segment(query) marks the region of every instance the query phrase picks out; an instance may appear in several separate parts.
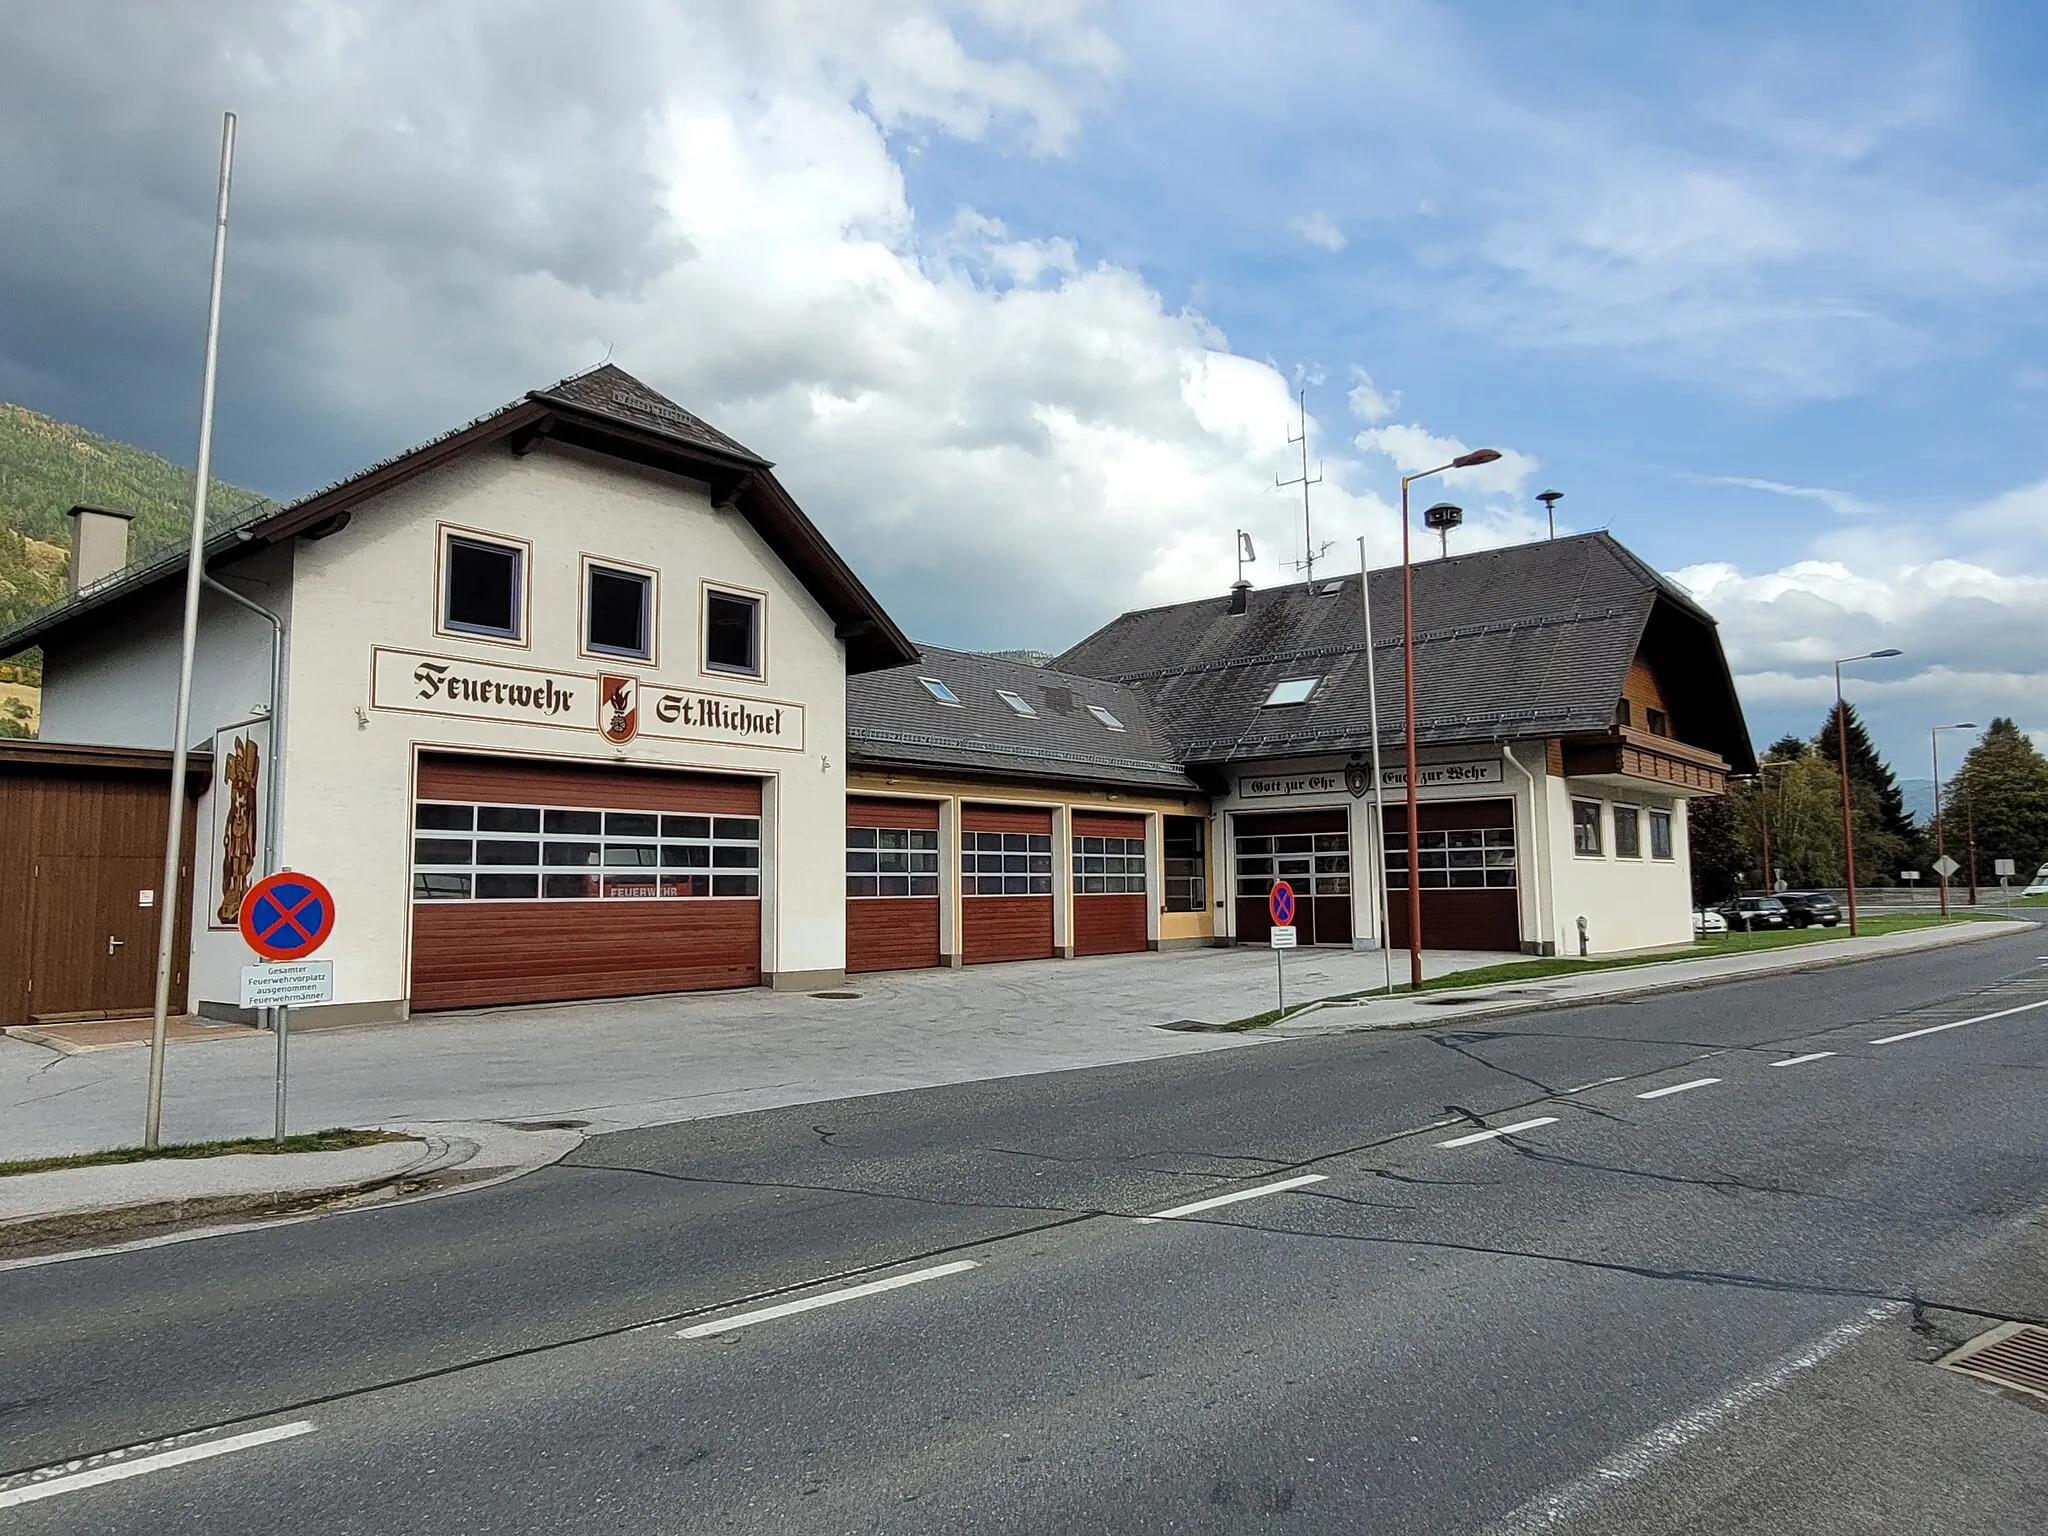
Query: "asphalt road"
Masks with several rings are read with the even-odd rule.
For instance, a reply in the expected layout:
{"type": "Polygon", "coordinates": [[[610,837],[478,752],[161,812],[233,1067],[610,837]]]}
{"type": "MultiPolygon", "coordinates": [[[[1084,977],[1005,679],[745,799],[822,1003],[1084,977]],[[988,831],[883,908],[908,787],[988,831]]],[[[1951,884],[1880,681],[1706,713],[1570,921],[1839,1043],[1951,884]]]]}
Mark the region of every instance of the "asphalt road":
{"type": "MultiPolygon", "coordinates": [[[[2048,1203],[2048,934],[1497,1024],[1493,1029],[1346,1036],[731,1117],[594,1139],[571,1162],[498,1189],[150,1250],[0,1272],[0,1528],[27,1531],[1506,1532],[1603,1528],[1609,1490],[1652,1485],[1706,1436],[1916,1318],[1965,1336],[1998,1317],[2048,1317],[2038,1272],[1995,1262],[2018,1222],[2048,1203]],[[718,1323],[905,1276],[915,1281],[714,1333],[718,1323]],[[1253,1196],[1162,1221],[1134,1219],[1230,1195],[1253,1196]]],[[[1979,1529],[2011,1527],[1990,1490],[1979,1529]]]]}

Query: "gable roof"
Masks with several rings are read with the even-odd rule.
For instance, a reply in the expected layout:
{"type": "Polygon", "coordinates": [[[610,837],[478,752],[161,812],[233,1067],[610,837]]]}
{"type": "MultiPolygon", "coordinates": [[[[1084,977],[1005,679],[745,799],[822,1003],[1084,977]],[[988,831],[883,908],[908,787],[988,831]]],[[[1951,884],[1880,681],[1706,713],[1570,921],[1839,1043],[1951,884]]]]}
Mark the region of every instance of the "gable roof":
{"type": "Polygon", "coordinates": [[[1014,660],[926,645],[916,665],[872,672],[848,680],[847,737],[849,758],[866,767],[948,768],[1008,777],[1195,791],[1145,697],[1132,688],[1014,660]],[[921,676],[939,679],[959,700],[957,707],[939,702],[920,682],[921,676]],[[998,696],[998,688],[1018,694],[1036,713],[1023,717],[998,696]],[[1089,704],[1107,709],[1124,728],[1115,731],[1088,712],[1089,704]]]}
{"type": "MultiPolygon", "coordinates": [[[[210,528],[203,559],[210,569],[252,549],[340,523],[360,504],[464,454],[500,444],[521,455],[548,440],[709,484],[714,505],[735,507],[834,620],[836,635],[846,643],[849,673],[899,665],[915,656],[917,650],[773,475],[770,463],[617,367],[606,364],[547,387],[289,503],[261,503],[210,528]]],[[[184,573],[188,552],[182,544],[26,617],[0,634],[0,657],[44,642],[93,613],[111,607],[184,573]]]]}
{"type": "MultiPolygon", "coordinates": [[[[1438,745],[1602,733],[1612,728],[1627,669],[1653,627],[1679,738],[1717,752],[1741,772],[1753,768],[1753,754],[1714,622],[1686,593],[1603,532],[1477,552],[1415,564],[1417,744],[1438,745]]],[[[1128,683],[1150,699],[1182,762],[1214,764],[1264,757],[1368,750],[1372,741],[1359,575],[1249,592],[1246,613],[1232,615],[1227,596],[1124,614],[1056,659],[1062,670],[1128,683]],[[1267,707],[1264,702],[1278,681],[1317,678],[1307,703],[1267,707]]],[[[1369,573],[1374,640],[1370,665],[1378,683],[1382,747],[1402,739],[1401,572],[1397,566],[1369,573]]]]}

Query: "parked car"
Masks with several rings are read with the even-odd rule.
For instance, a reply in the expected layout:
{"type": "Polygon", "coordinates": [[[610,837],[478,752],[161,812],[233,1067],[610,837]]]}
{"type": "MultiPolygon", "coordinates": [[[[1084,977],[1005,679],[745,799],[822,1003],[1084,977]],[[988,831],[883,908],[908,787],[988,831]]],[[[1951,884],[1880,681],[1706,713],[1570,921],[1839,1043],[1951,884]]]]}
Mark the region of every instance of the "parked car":
{"type": "Polygon", "coordinates": [[[1727,920],[1718,909],[1695,909],[1692,915],[1693,930],[1696,936],[1723,934],[1729,932],[1727,920]]]}
{"type": "Polygon", "coordinates": [[[1791,924],[1791,918],[1784,904],[1775,896],[1743,896],[1722,904],[1718,909],[1732,931],[1750,931],[1788,928],[1791,924]]]}
{"type": "Polygon", "coordinates": [[[2030,883],[2022,892],[2022,896],[2039,896],[2048,895],[2048,864],[2043,864],[2030,883]]]}
{"type": "Polygon", "coordinates": [[[1786,909],[1792,926],[1804,928],[1815,925],[1836,926],[1842,921],[1842,910],[1832,897],[1823,892],[1813,891],[1788,891],[1779,893],[1777,898],[1786,909]]]}

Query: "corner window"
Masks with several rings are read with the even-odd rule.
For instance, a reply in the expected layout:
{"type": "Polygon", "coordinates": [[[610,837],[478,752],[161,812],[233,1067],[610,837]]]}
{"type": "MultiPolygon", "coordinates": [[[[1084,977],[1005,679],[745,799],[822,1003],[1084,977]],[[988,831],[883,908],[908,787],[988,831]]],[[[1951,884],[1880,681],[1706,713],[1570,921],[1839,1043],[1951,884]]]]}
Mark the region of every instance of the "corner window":
{"type": "Polygon", "coordinates": [[[1262,707],[1297,705],[1305,702],[1313,695],[1321,680],[1320,676],[1282,680],[1273,686],[1262,707]]]}
{"type": "Polygon", "coordinates": [[[524,553],[520,547],[450,535],[444,548],[442,610],[444,630],[516,640],[522,638],[524,553]]]}
{"type": "Polygon", "coordinates": [[[1012,711],[1021,717],[1036,718],[1036,711],[1021,695],[1009,690],[997,689],[997,695],[1012,711]]]}
{"type": "Polygon", "coordinates": [[[1648,814],[1650,834],[1651,855],[1652,859],[1667,860],[1673,859],[1672,817],[1669,811],[1651,810],[1648,814]]]}
{"type": "Polygon", "coordinates": [[[760,676],[760,599],[707,588],[705,596],[704,658],[706,670],[754,676],[760,676]]]}
{"type": "Polygon", "coordinates": [[[961,707],[961,701],[943,681],[930,677],[920,677],[918,680],[935,701],[945,706],[957,708],[961,707]]]}
{"type": "Polygon", "coordinates": [[[1106,708],[1092,704],[1086,706],[1087,712],[1107,729],[1120,732],[1126,729],[1121,720],[1106,708]]]}
{"type": "Polygon", "coordinates": [[[1205,878],[1205,821],[1198,817],[1166,816],[1162,818],[1162,843],[1164,883],[1164,909],[1170,912],[1196,912],[1206,910],[1207,900],[1205,878]]]}
{"type": "Polygon", "coordinates": [[[646,660],[652,657],[653,580],[648,574],[593,564],[586,568],[585,617],[585,648],[594,653],[646,660]]]}
{"type": "Polygon", "coordinates": [[[1599,801],[1573,800],[1572,807],[1574,854],[1582,856],[1598,856],[1602,855],[1601,808],[1599,801]]]}
{"type": "Polygon", "coordinates": [[[1613,809],[1614,843],[1616,856],[1622,858],[1637,859],[1641,858],[1640,811],[1634,807],[1617,805],[1613,809]]]}

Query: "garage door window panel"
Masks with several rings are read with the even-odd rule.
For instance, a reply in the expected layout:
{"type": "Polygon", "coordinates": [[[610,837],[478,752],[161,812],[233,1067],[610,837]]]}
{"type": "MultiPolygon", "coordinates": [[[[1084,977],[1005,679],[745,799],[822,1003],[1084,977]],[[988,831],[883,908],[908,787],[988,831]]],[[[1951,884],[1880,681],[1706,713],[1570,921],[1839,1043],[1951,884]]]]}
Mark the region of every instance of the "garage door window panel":
{"type": "Polygon", "coordinates": [[[1051,835],[1039,834],[967,831],[962,833],[963,896],[1051,895],[1051,835]]]}
{"type": "Polygon", "coordinates": [[[626,811],[423,803],[416,807],[416,826],[432,834],[473,827],[475,837],[416,836],[414,893],[417,900],[560,900],[755,897],[759,894],[759,820],[626,811]]]}
{"type": "MultiPolygon", "coordinates": [[[[1513,828],[1426,830],[1417,832],[1418,882],[1421,890],[1446,890],[1515,887],[1516,859],[1513,828]]],[[[1384,838],[1384,852],[1389,889],[1408,888],[1408,845],[1405,831],[1389,831],[1384,838]]]]}
{"type": "Polygon", "coordinates": [[[848,827],[846,856],[847,896],[858,898],[936,897],[938,880],[938,849],[936,829],[848,827]]]}
{"type": "Polygon", "coordinates": [[[1078,894],[1143,894],[1146,889],[1144,840],[1140,838],[1093,836],[1077,836],[1073,838],[1074,852],[1073,890],[1078,894]]]}

